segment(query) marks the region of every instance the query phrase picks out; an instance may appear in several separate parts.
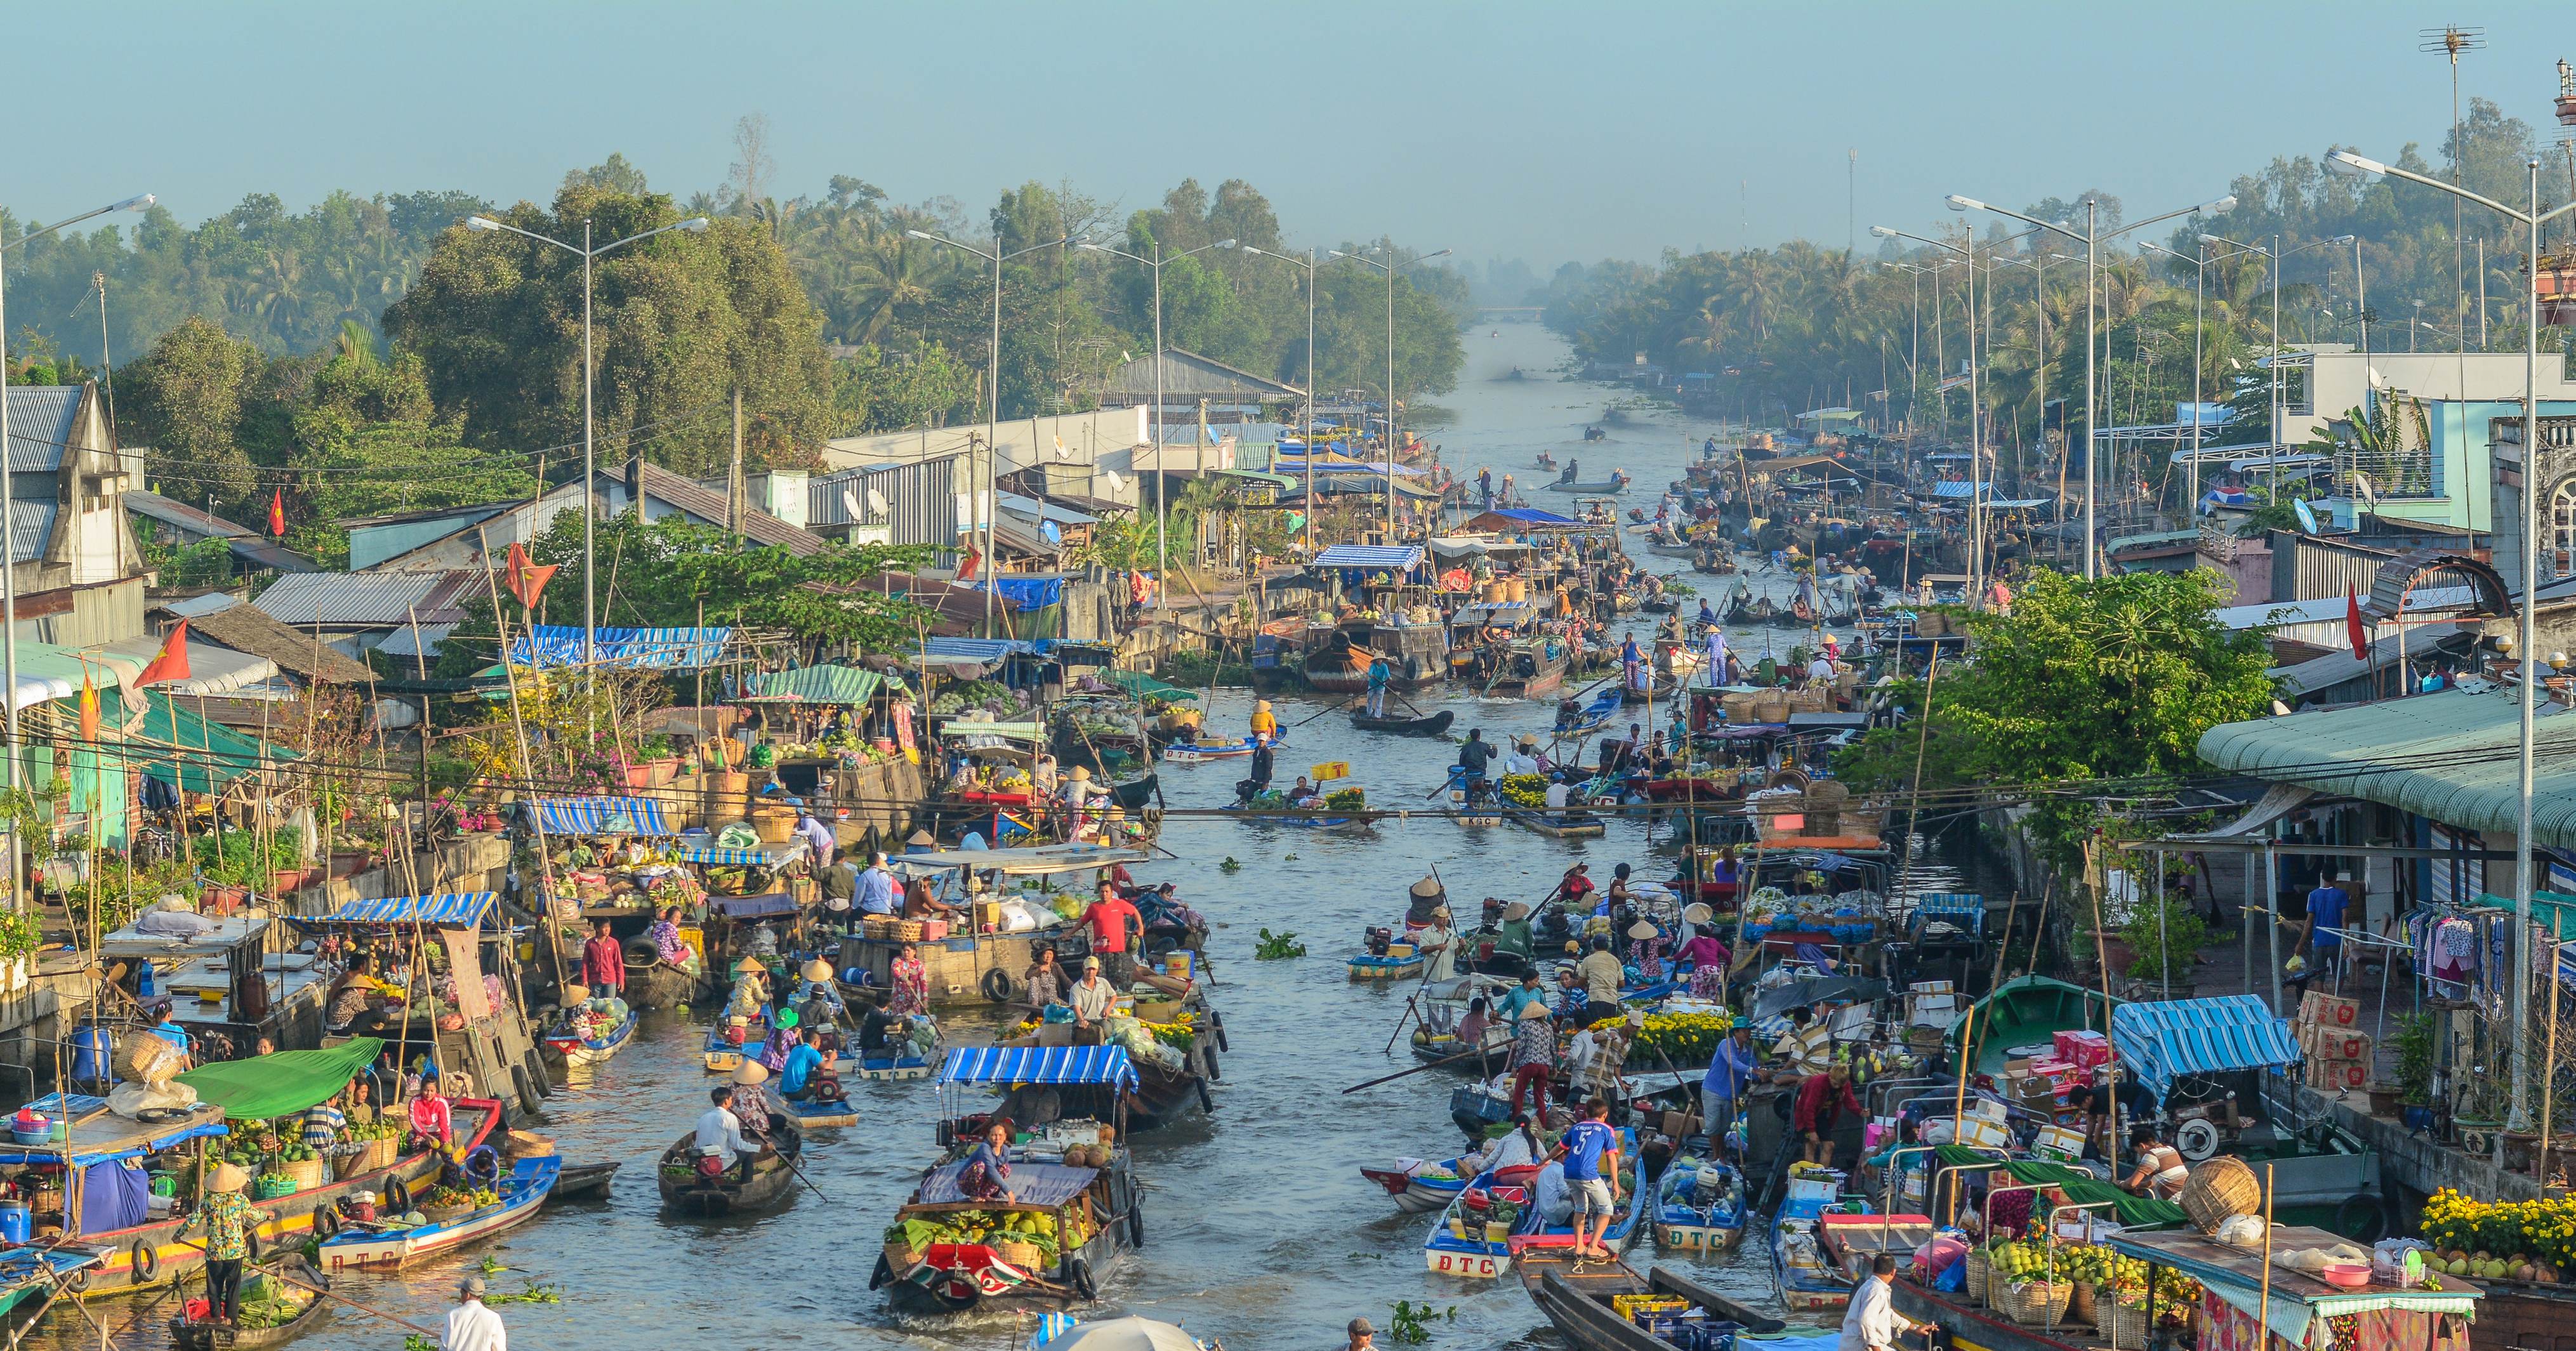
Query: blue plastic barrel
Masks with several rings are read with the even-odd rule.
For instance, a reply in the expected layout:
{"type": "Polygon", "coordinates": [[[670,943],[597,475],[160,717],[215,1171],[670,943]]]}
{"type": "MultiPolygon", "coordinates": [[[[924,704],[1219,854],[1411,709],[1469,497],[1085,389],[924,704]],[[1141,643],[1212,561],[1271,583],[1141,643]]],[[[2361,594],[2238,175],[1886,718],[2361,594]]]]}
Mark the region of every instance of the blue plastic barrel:
{"type": "Polygon", "coordinates": [[[74,1035],[71,1074],[75,1080],[103,1080],[110,1076],[113,1061],[114,1039],[111,1030],[99,1023],[90,1023],[81,1027],[74,1035]]]}
{"type": "Polygon", "coordinates": [[[156,974],[153,964],[147,959],[141,961],[138,966],[138,995],[141,999],[148,1000],[156,996],[156,974]]]}
{"type": "Polygon", "coordinates": [[[16,1246],[28,1244],[32,1234],[31,1216],[28,1206],[22,1201],[0,1201],[0,1243],[16,1246]]]}

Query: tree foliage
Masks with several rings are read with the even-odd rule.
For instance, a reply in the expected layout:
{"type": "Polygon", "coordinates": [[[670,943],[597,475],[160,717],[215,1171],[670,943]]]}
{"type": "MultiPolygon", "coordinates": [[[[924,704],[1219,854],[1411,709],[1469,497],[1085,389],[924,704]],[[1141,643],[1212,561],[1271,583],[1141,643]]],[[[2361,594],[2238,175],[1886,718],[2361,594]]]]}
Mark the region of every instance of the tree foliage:
{"type": "MultiPolygon", "coordinates": [[[[2007,614],[1969,613],[1956,617],[1974,636],[1975,661],[1941,670],[1929,692],[1930,724],[1882,729],[1846,753],[1840,768],[1860,786],[1911,784],[1920,745],[1925,789],[1981,784],[2036,787],[2103,779],[2155,779],[2192,771],[2199,737],[2214,725],[2264,716],[2272,701],[2267,651],[2258,634],[2228,631],[2211,616],[2224,597],[2217,574],[2127,573],[2091,581],[2052,571],[2030,573],[2007,614]]],[[[2043,797],[2038,822],[2042,838],[2066,848],[2090,812],[2080,799],[2043,797]]],[[[1900,697],[1907,708],[1924,708],[1926,692],[1919,686],[1900,697]]]]}

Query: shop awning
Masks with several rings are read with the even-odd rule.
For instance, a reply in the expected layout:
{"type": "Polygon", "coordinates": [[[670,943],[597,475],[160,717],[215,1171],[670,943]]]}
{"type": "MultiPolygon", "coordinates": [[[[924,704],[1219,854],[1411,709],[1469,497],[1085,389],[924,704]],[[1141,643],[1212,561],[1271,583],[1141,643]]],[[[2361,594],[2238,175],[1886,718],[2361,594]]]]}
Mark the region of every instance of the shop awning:
{"type": "Polygon", "coordinates": [[[1166,683],[1149,674],[1112,668],[1095,672],[1095,677],[1136,698],[1152,697],[1175,701],[1187,700],[1194,701],[1199,697],[1195,692],[1166,683]]]}
{"type": "MultiPolygon", "coordinates": [[[[643,669],[691,669],[715,666],[722,662],[733,631],[730,627],[692,628],[624,628],[596,629],[596,657],[598,666],[643,669]]],[[[582,665],[585,629],[574,626],[537,625],[532,634],[513,641],[510,658],[513,664],[541,668],[582,665]]]]}
{"type": "Polygon", "coordinates": [[[476,928],[497,898],[493,891],[469,893],[443,893],[431,895],[361,899],[344,902],[331,913],[298,923],[328,922],[343,923],[420,924],[439,927],[476,928]]]}
{"type": "Polygon", "coordinates": [[[747,693],[742,697],[744,702],[791,702],[842,705],[860,705],[869,702],[886,681],[879,672],[860,667],[832,664],[753,674],[746,680],[747,693]]]}
{"type": "Polygon", "coordinates": [[[221,1107],[230,1118],[245,1120],[267,1119],[307,1110],[345,1088],[352,1078],[375,1060],[384,1043],[374,1037],[356,1037],[338,1046],[316,1050],[289,1051],[209,1065],[179,1075],[176,1080],[196,1090],[201,1101],[221,1107]]]}
{"type": "Polygon", "coordinates": [[[1375,570],[1408,571],[1419,564],[1425,552],[1420,545],[1390,546],[1331,545],[1311,559],[1310,566],[1375,570]]]}
{"type": "Polygon", "coordinates": [[[2121,1064],[2142,1085],[2163,1099],[2178,1076],[2284,1066],[2304,1058],[2286,1022],[2274,1015],[2262,1000],[2246,995],[2153,1002],[2131,1002],[2113,1010],[2110,1037],[2121,1064]]]}
{"type": "Polygon", "coordinates": [[[988,1047],[951,1049],[938,1077],[941,1083],[1135,1086],[1139,1081],[1123,1045],[1074,1047],[988,1047]]]}
{"type": "Polygon", "coordinates": [[[678,833],[667,825],[658,801],[630,796],[537,799],[539,819],[545,833],[560,835],[627,835],[672,836],[678,833]]]}

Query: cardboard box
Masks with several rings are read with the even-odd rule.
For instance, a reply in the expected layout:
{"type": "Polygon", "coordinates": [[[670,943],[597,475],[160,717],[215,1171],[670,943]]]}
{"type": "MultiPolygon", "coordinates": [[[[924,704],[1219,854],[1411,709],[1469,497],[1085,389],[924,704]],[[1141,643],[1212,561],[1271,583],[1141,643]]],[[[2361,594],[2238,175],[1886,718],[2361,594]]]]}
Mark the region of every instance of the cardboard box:
{"type": "Polygon", "coordinates": [[[1974,1148],[2005,1149],[2010,1145],[2010,1131],[2003,1124],[1972,1115],[1958,1124],[1957,1143],[1974,1148]]]}
{"type": "Polygon", "coordinates": [[[2308,1087],[2329,1092],[2341,1092],[2366,1088],[2370,1077],[2370,1065],[2361,1061],[2332,1061],[2310,1060],[2307,1066],[2306,1079],[2308,1087]]]}
{"type": "Polygon", "coordinates": [[[1700,1128],[1700,1117],[1696,1111],[1686,1112],[1667,1111],[1662,1114],[1660,1126],[1662,1133],[1669,1138],[1679,1140],[1698,1133],[1700,1128]]]}
{"type": "Polygon", "coordinates": [[[2036,1155],[2070,1163],[2080,1157],[2084,1146],[2084,1139],[2081,1131],[2068,1127],[2053,1125],[2041,1128],[2033,1143],[2032,1151],[2036,1155]]]}
{"type": "Polygon", "coordinates": [[[2301,1022],[2320,1027],[2351,1027],[2359,1020],[2360,1010],[2357,1000],[2320,991],[2311,991],[2305,995],[2299,1013],[2301,1022]]]}
{"type": "Polygon", "coordinates": [[[2055,1032],[2053,1042],[2058,1058],[2085,1070],[2097,1068],[2109,1062],[2111,1055],[2111,1047],[2106,1037],[2100,1032],[2088,1030],[2055,1032]]]}
{"type": "Polygon", "coordinates": [[[2313,1029],[2304,1048],[2311,1059],[2332,1062],[2369,1062],[2372,1058],[2372,1038],[2366,1034],[2354,1032],[2339,1032],[2329,1028],[2313,1029]]]}

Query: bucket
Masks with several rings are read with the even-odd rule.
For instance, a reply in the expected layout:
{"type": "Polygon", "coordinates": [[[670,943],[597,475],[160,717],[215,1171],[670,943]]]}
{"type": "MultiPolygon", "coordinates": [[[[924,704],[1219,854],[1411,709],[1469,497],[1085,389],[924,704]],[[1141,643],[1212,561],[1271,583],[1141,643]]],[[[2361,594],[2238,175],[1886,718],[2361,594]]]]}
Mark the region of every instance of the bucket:
{"type": "Polygon", "coordinates": [[[22,1201],[0,1201],[0,1242],[12,1246],[21,1246],[29,1243],[32,1235],[32,1219],[30,1210],[22,1201]]]}
{"type": "Polygon", "coordinates": [[[1191,980],[1193,964],[1193,953],[1185,949],[1166,954],[1163,960],[1164,975],[1169,978],[1183,980],[1191,980]]]}

